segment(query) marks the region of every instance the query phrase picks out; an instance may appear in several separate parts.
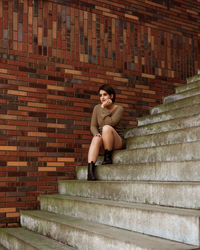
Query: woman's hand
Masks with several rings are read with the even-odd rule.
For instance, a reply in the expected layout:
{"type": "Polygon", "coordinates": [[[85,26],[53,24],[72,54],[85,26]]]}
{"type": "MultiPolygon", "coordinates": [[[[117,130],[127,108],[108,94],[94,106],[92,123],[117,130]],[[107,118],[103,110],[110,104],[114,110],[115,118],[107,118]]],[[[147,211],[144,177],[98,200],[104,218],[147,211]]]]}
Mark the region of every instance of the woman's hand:
{"type": "Polygon", "coordinates": [[[112,102],[112,101],[113,100],[110,99],[106,100],[106,101],[102,103],[101,107],[103,108],[108,106],[113,103],[112,102]]]}

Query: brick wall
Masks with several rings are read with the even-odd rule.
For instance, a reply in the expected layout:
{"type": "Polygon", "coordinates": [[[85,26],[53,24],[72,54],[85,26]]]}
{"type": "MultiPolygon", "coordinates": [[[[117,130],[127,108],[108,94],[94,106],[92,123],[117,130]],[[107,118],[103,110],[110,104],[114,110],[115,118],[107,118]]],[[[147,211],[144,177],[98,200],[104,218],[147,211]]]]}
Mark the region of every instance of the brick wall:
{"type": "Polygon", "coordinates": [[[0,226],[18,226],[20,209],[30,209],[37,208],[39,203],[39,194],[57,192],[57,179],[73,179],[75,175],[75,166],[86,163],[88,146],[91,136],[89,129],[90,119],[93,106],[98,102],[97,89],[104,83],[112,84],[117,92],[117,102],[125,106],[124,126],[128,127],[136,125],[136,117],[147,114],[150,107],[157,105],[162,102],[162,97],[173,93],[174,87],[185,83],[185,78],[194,74],[200,66],[199,17],[200,1],[165,0],[161,1],[125,1],[117,0],[113,1],[103,0],[99,1],[89,0],[78,1],[16,0],[1,0],[0,5],[0,226]]]}

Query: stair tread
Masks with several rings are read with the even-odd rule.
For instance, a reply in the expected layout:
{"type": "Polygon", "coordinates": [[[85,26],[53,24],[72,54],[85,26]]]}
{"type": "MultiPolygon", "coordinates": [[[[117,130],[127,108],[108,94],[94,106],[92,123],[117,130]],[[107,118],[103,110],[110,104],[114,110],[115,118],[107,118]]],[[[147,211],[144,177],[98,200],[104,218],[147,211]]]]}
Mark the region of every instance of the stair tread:
{"type": "Polygon", "coordinates": [[[198,94],[198,95],[190,97],[187,97],[183,99],[177,100],[173,102],[169,103],[164,103],[157,106],[152,107],[150,111],[151,114],[156,114],[160,113],[165,112],[168,110],[175,110],[175,109],[187,107],[198,103],[200,102],[200,94],[198,94]]]}
{"type": "Polygon", "coordinates": [[[179,181],[144,181],[146,180],[142,181],[141,180],[129,181],[97,181],[99,180],[93,181],[77,180],[59,180],[59,183],[74,182],[83,183],[87,182],[85,183],[93,183],[95,186],[95,183],[109,183],[107,182],[112,183],[143,183],[160,184],[158,183],[165,184],[169,184],[176,185],[174,184],[180,185],[187,184],[196,185],[200,185],[200,181],[183,181],[185,182],[179,181]]]}
{"type": "Polygon", "coordinates": [[[192,144],[190,145],[194,144],[194,145],[200,142],[200,140],[194,140],[196,141],[192,141],[186,142],[188,141],[182,142],[177,142],[173,144],[171,144],[158,145],[151,147],[147,146],[142,148],[124,149],[115,150],[114,153],[121,152],[131,152],[135,150],[139,150],[150,149],[150,150],[154,148],[164,148],[171,147],[175,145],[187,145],[192,144]]]}
{"type": "Polygon", "coordinates": [[[0,229],[0,232],[2,232],[5,234],[7,234],[12,237],[16,238],[37,249],[48,250],[52,249],[53,250],[73,250],[74,248],[63,244],[52,239],[36,233],[31,231],[24,228],[2,228],[4,229],[0,229]]]}
{"type": "Polygon", "coordinates": [[[98,235],[103,236],[107,238],[114,239],[132,244],[136,244],[140,247],[147,249],[160,249],[160,246],[162,246],[162,250],[168,250],[175,249],[179,250],[190,249],[195,249],[195,246],[185,244],[159,238],[151,236],[141,234],[118,228],[112,227],[94,222],[87,221],[76,217],[68,216],[61,215],[52,213],[45,211],[23,211],[22,214],[26,216],[38,217],[43,219],[49,221],[69,226],[70,227],[77,228],[80,230],[91,232],[98,235]]]}
{"type": "Polygon", "coordinates": [[[188,89],[182,92],[173,94],[165,97],[164,99],[164,103],[166,103],[167,100],[167,103],[176,101],[177,100],[183,99],[190,96],[194,96],[199,94],[198,92],[200,91],[200,87],[198,85],[198,87],[190,89],[188,89]],[[175,100],[172,99],[171,101],[170,98],[175,98],[175,100]]]}
{"type": "Polygon", "coordinates": [[[200,80],[200,69],[199,68],[197,74],[196,74],[193,76],[187,78],[186,81],[187,79],[187,84],[189,84],[197,81],[200,80]]]}
{"type": "Polygon", "coordinates": [[[0,243],[0,250],[7,250],[7,248],[6,248],[2,245],[0,243]]]}
{"type": "Polygon", "coordinates": [[[156,121],[158,122],[143,125],[130,128],[126,129],[125,132],[125,138],[127,138],[135,136],[142,133],[142,135],[149,134],[154,134],[162,132],[173,131],[178,130],[184,128],[190,128],[190,125],[189,124],[191,120],[194,120],[195,121],[193,125],[191,127],[199,127],[200,124],[199,123],[200,114],[195,114],[197,115],[189,115],[186,117],[179,118],[175,118],[170,120],[160,121],[156,121]],[[179,126],[174,126],[175,124],[179,124],[179,126]],[[143,130],[143,132],[137,132],[140,131],[143,130]],[[167,127],[164,126],[167,125],[167,127]]]}
{"type": "MultiPolygon", "coordinates": [[[[188,115],[187,111],[188,112],[193,112],[189,114],[191,115],[189,116],[200,114],[200,104],[195,104],[188,106],[184,107],[176,108],[178,109],[169,110],[159,113],[155,114],[151,114],[141,117],[137,118],[138,122],[143,122],[148,119],[149,119],[149,123],[154,123],[156,122],[170,120],[187,117],[188,115]],[[152,120],[155,119],[161,119],[162,120],[154,121],[152,120]],[[175,118],[174,115],[174,114],[176,114],[175,118]],[[163,119],[164,117],[164,120],[163,119]]],[[[140,126],[142,125],[137,125],[140,126]]]]}
{"type": "MultiPolygon", "coordinates": [[[[190,161],[173,161],[149,162],[130,164],[121,164],[101,165],[97,166],[96,170],[97,178],[100,180],[104,180],[106,181],[111,180],[126,181],[130,180],[159,181],[200,181],[200,170],[199,168],[200,164],[200,160],[192,160],[190,161]]],[[[88,166],[76,166],[77,179],[81,180],[87,180],[87,170],[88,166]]]]}
{"type": "Polygon", "coordinates": [[[200,82],[198,78],[196,80],[191,82],[189,80],[188,83],[181,86],[176,87],[175,91],[177,92],[175,93],[180,93],[190,89],[193,89],[199,86],[200,84],[200,82]]]}
{"type": "Polygon", "coordinates": [[[178,215],[191,216],[200,217],[200,210],[194,209],[179,208],[163,206],[146,204],[143,204],[131,202],[117,201],[101,199],[91,198],[73,196],[58,194],[54,194],[56,195],[43,195],[43,197],[59,199],[64,200],[71,200],[76,201],[87,202],[92,204],[96,204],[110,206],[115,206],[123,208],[136,209],[151,211],[165,213],[169,213],[178,215]]]}
{"type": "MultiPolygon", "coordinates": [[[[179,139],[183,140],[180,142],[179,143],[196,141],[196,140],[200,139],[200,132],[199,134],[200,127],[196,126],[196,128],[194,125],[194,127],[178,129],[176,130],[167,131],[159,132],[155,134],[139,135],[137,135],[134,137],[127,138],[127,144],[129,144],[129,142],[134,141],[141,138],[145,138],[142,140],[146,139],[147,142],[149,140],[151,143],[152,141],[148,139],[152,139],[156,140],[157,138],[157,136],[159,136],[163,138],[165,137],[168,139],[166,144],[161,144],[157,146],[165,145],[176,144],[177,144],[177,142],[175,143],[169,143],[169,135],[173,136],[173,138],[177,136],[178,134],[179,138],[179,139]],[[190,141],[186,141],[187,138],[189,134],[194,135],[195,135],[195,137],[190,139],[190,141]],[[184,137],[182,135],[180,138],[180,133],[185,133],[188,135],[184,137]],[[198,137],[199,135],[199,139],[198,137]]],[[[148,147],[152,147],[157,145],[148,145],[148,147]]],[[[137,144],[136,146],[138,146],[137,144]]]]}
{"type": "Polygon", "coordinates": [[[110,200],[120,201],[127,202],[132,202],[155,205],[164,206],[177,207],[195,209],[200,209],[200,182],[188,182],[176,181],[170,182],[164,181],[94,181],[85,181],[75,180],[73,181],[59,181],[58,189],[60,194],[67,195],[110,200]]]}

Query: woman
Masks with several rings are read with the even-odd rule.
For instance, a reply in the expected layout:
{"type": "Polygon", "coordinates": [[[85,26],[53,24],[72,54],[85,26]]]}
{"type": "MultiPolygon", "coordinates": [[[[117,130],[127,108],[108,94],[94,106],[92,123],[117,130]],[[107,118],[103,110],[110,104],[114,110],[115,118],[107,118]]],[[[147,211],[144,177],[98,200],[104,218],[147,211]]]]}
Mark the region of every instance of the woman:
{"type": "Polygon", "coordinates": [[[125,141],[123,137],[123,132],[121,127],[120,122],[123,112],[123,107],[115,104],[115,99],[116,95],[114,89],[110,85],[106,84],[100,87],[98,92],[99,94],[101,104],[96,105],[93,111],[90,128],[93,135],[93,138],[91,142],[88,154],[88,180],[96,180],[95,173],[94,174],[95,167],[95,163],[99,154],[100,149],[104,148],[104,160],[102,164],[112,164],[112,150],[119,149],[123,148],[125,144],[124,143],[125,141]]]}

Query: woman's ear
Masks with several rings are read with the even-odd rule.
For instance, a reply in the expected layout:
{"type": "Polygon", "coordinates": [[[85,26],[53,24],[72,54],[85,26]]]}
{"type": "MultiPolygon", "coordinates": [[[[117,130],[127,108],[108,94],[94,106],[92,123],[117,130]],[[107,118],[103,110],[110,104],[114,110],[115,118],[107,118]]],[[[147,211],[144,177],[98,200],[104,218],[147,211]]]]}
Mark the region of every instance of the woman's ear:
{"type": "Polygon", "coordinates": [[[113,98],[113,94],[110,95],[111,101],[113,98]]]}

